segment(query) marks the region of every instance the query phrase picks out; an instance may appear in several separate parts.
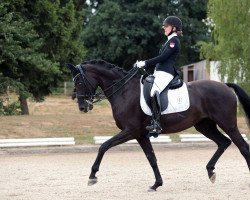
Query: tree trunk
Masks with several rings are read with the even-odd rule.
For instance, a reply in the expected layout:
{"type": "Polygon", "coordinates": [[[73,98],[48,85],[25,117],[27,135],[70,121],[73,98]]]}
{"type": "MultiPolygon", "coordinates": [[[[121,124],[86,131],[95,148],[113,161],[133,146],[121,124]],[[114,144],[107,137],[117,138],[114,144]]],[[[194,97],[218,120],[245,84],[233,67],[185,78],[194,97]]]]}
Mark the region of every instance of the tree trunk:
{"type": "Polygon", "coordinates": [[[29,110],[27,100],[28,99],[23,96],[21,95],[20,94],[19,98],[21,109],[21,114],[24,115],[29,115],[29,110]]]}

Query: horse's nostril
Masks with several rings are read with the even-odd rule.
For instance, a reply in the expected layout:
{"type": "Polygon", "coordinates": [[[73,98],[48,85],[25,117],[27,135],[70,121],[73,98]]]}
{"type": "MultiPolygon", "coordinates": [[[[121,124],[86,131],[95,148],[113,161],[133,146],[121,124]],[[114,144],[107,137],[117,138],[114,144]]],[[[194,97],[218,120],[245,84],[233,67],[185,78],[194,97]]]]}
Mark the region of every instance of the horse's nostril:
{"type": "Polygon", "coordinates": [[[79,107],[80,112],[81,111],[84,111],[84,108],[83,107],[79,107]]]}
{"type": "Polygon", "coordinates": [[[79,110],[82,112],[86,113],[90,110],[86,107],[79,107],[79,110]]]}

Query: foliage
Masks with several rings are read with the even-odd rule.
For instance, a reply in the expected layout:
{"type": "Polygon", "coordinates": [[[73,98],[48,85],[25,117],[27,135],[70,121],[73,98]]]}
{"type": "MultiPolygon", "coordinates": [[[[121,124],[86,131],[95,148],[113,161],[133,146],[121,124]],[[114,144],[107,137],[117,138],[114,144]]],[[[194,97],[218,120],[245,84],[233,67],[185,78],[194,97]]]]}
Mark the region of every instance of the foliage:
{"type": "Polygon", "coordinates": [[[14,83],[11,79],[3,77],[2,76],[0,73],[0,81],[1,79],[0,86],[0,116],[3,115],[19,115],[20,113],[20,105],[17,101],[11,102],[9,102],[8,90],[9,92],[10,90],[10,88],[18,88],[18,86],[13,86],[17,83],[15,81],[14,83]]]}
{"type": "Polygon", "coordinates": [[[83,45],[82,31],[83,27],[84,19],[84,14],[83,10],[84,6],[81,6],[77,0],[75,3],[72,0],[68,1],[62,0],[58,0],[54,1],[50,0],[39,0],[35,1],[27,1],[25,7],[21,11],[27,18],[31,20],[34,25],[34,28],[38,34],[40,38],[43,38],[43,43],[41,49],[48,57],[52,61],[59,63],[60,70],[64,72],[66,71],[65,63],[68,62],[79,63],[85,55],[85,51],[83,45]]]}
{"type": "Polygon", "coordinates": [[[1,4],[1,12],[0,19],[1,17],[0,30],[0,61],[1,71],[4,77],[8,77],[13,81],[11,82],[16,82],[17,90],[20,95],[24,95],[27,97],[32,94],[35,98],[40,99],[43,95],[47,94],[47,89],[46,87],[53,78],[54,74],[59,73],[56,65],[46,58],[46,55],[38,51],[42,44],[42,40],[38,38],[37,34],[34,30],[31,22],[26,22],[19,13],[10,11],[11,6],[10,3],[1,4]]]}
{"type": "Polygon", "coordinates": [[[182,46],[182,50],[178,65],[178,66],[199,60],[199,55],[198,48],[196,43],[201,40],[207,41],[209,37],[207,33],[207,28],[202,20],[206,18],[206,6],[207,0],[198,1],[164,0],[153,1],[149,0],[138,1],[110,0],[98,1],[89,1],[92,2],[90,9],[94,9],[95,12],[89,12],[90,16],[86,22],[86,28],[84,31],[84,36],[85,44],[88,50],[87,57],[88,59],[101,58],[127,68],[131,67],[136,60],[145,59],[158,55],[159,49],[166,39],[161,28],[162,22],[168,15],[178,15],[183,21],[183,27],[184,35],[181,40],[182,46]]]}
{"type": "Polygon", "coordinates": [[[83,47],[82,33],[83,17],[83,9],[78,1],[40,0],[35,1],[21,0],[3,0],[0,5],[0,69],[1,77],[7,77],[15,83],[16,91],[23,100],[31,96],[37,101],[43,100],[45,96],[51,93],[51,88],[57,86],[60,81],[65,79],[66,71],[65,62],[79,62],[81,61],[85,51],[83,47]],[[78,5],[77,9],[74,4],[78,5]]]}
{"type": "Polygon", "coordinates": [[[203,54],[207,59],[214,60],[220,60],[221,62],[220,72],[223,77],[227,77],[229,81],[236,81],[242,85],[250,91],[250,86],[249,82],[250,74],[250,29],[249,22],[250,14],[249,10],[250,6],[250,0],[226,0],[209,0],[208,9],[208,13],[210,21],[209,25],[212,32],[213,41],[209,43],[201,43],[201,49],[203,54]]]}
{"type": "Polygon", "coordinates": [[[3,115],[20,115],[21,111],[20,113],[20,106],[19,102],[13,102],[9,104],[5,105],[4,102],[6,100],[4,100],[0,98],[0,116],[3,115]]]}

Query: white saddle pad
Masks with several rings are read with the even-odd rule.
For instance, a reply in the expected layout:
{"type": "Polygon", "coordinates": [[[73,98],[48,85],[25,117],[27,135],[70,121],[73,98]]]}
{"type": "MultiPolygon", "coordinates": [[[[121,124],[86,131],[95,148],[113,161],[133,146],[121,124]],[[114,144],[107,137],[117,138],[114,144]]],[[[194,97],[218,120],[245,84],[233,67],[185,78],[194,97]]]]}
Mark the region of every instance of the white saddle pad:
{"type": "MultiPolygon", "coordinates": [[[[181,112],[186,110],[190,107],[190,103],[189,96],[186,83],[185,84],[184,82],[182,87],[176,89],[172,89],[168,91],[168,101],[169,101],[167,109],[161,112],[162,116],[164,114],[168,114],[172,113],[181,112]]],[[[140,104],[143,111],[146,115],[152,116],[152,114],[151,110],[146,103],[143,92],[143,85],[141,82],[140,87],[141,90],[140,95],[140,104]]]]}

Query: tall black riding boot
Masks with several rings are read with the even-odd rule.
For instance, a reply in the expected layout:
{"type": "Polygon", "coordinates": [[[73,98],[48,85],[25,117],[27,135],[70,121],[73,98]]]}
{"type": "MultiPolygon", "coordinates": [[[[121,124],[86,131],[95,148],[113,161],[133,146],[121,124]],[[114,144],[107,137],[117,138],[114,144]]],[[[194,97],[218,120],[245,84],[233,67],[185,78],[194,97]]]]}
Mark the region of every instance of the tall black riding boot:
{"type": "Polygon", "coordinates": [[[148,137],[155,136],[153,137],[158,137],[158,136],[161,132],[162,129],[160,123],[161,110],[160,101],[160,97],[158,92],[155,92],[154,96],[151,99],[152,117],[151,124],[145,128],[149,131],[149,134],[146,136],[148,137]]]}

